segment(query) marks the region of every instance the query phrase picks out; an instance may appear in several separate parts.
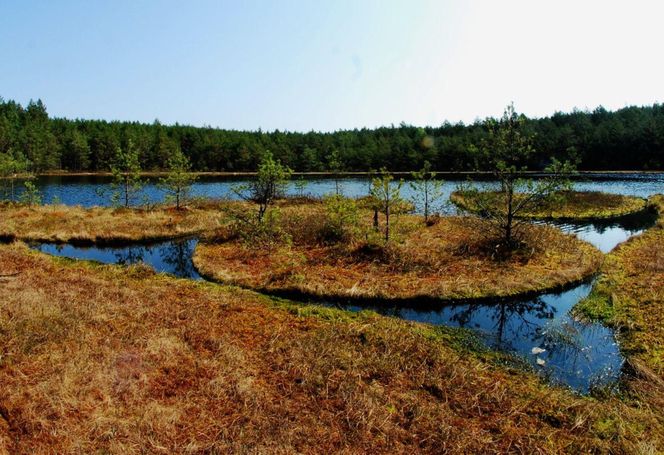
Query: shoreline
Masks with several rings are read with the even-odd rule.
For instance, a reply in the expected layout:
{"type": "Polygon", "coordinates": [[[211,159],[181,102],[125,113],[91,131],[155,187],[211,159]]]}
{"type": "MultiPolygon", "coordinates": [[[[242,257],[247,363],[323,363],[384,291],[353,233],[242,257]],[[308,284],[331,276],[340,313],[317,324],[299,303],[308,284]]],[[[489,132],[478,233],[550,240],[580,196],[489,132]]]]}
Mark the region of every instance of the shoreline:
{"type": "MultiPolygon", "coordinates": [[[[662,170],[614,170],[600,171],[596,170],[588,171],[578,171],[576,175],[571,176],[572,179],[589,176],[600,176],[604,175],[615,176],[633,175],[642,174],[651,175],[664,174],[664,169],[662,170]]],[[[89,172],[47,171],[35,173],[34,176],[39,177],[111,177],[113,173],[105,171],[89,172]]],[[[365,177],[376,175],[377,171],[373,172],[369,171],[354,171],[338,172],[317,171],[313,172],[293,172],[293,176],[333,177],[337,176],[342,177],[364,176],[365,177]]],[[[235,177],[256,176],[256,171],[197,171],[190,174],[202,177],[235,177]]],[[[493,171],[434,171],[438,177],[452,177],[456,176],[461,177],[469,177],[473,176],[484,177],[489,177],[493,176],[493,171]]],[[[139,174],[144,177],[160,177],[168,175],[168,171],[162,170],[157,171],[144,171],[139,174]]],[[[548,174],[538,171],[526,171],[521,174],[531,176],[544,176],[548,174]]],[[[389,174],[397,176],[410,176],[413,171],[394,171],[389,174]]]]}

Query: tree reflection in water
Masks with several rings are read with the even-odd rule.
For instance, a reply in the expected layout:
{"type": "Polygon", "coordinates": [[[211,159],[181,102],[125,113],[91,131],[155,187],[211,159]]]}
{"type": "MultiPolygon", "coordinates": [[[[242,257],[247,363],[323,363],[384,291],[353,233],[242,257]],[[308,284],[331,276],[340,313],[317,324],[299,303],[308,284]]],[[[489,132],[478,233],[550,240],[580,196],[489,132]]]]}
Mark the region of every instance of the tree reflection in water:
{"type": "Polygon", "coordinates": [[[190,239],[182,239],[161,245],[159,249],[159,254],[163,263],[168,266],[168,272],[176,276],[196,279],[200,279],[200,276],[193,265],[192,258],[197,241],[190,239]]]}
{"type": "Polygon", "coordinates": [[[489,335],[493,342],[494,347],[507,350],[514,350],[513,341],[529,339],[535,341],[542,326],[541,320],[553,319],[556,313],[556,309],[541,298],[535,298],[534,300],[526,301],[501,302],[489,305],[485,304],[472,304],[460,307],[449,319],[462,327],[472,327],[473,325],[489,335]],[[488,325],[485,321],[491,321],[493,325],[488,325]]]}
{"type": "Polygon", "coordinates": [[[586,283],[564,292],[547,294],[525,300],[500,301],[452,305],[434,305],[417,302],[386,305],[378,303],[364,305],[339,303],[335,306],[350,310],[370,309],[385,315],[432,324],[452,326],[473,329],[490,347],[522,357],[551,382],[565,384],[585,393],[595,384],[611,382],[618,378],[623,361],[611,330],[598,324],[584,324],[574,320],[569,314],[572,307],[590,292],[591,283],[586,283]]]}
{"type": "Polygon", "coordinates": [[[129,265],[144,262],[144,256],[151,253],[150,247],[144,246],[137,246],[135,247],[129,247],[115,250],[113,253],[116,259],[115,263],[122,265],[129,265]]]}

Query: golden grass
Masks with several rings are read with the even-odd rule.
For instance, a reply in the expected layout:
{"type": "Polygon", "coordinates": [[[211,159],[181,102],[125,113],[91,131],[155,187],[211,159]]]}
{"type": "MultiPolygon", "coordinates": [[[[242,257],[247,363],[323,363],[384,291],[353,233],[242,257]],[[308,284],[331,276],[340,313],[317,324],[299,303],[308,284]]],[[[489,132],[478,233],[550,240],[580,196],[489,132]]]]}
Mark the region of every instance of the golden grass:
{"type": "Polygon", "coordinates": [[[615,398],[598,401],[544,385],[536,376],[496,365],[491,358],[468,350],[458,332],[364,313],[356,314],[276,302],[248,291],[156,275],[142,267],[103,266],[52,258],[16,244],[0,246],[0,272],[18,274],[0,279],[0,453],[284,453],[654,453],[664,449],[662,430],[652,408],[629,405],[615,398]]]}
{"type": "MultiPolygon", "coordinates": [[[[482,232],[486,229],[480,220],[461,217],[444,217],[431,226],[425,226],[420,217],[404,216],[393,230],[396,239],[387,247],[371,247],[362,239],[330,245],[311,241],[315,236],[307,233],[324,217],[311,209],[308,218],[283,212],[282,225],[292,234],[293,242],[262,249],[237,239],[219,243],[199,243],[194,255],[194,264],[201,274],[211,280],[269,292],[294,293],[320,297],[396,299],[469,299],[513,296],[553,289],[584,279],[598,270],[602,254],[589,244],[545,225],[526,228],[527,246],[505,260],[492,259],[490,246],[482,232]]],[[[369,226],[372,216],[363,212],[363,222],[369,226]]]]}
{"type": "Polygon", "coordinates": [[[129,208],[106,208],[102,207],[84,208],[77,206],[54,205],[32,206],[13,204],[4,204],[0,206],[0,238],[30,241],[96,243],[117,243],[153,241],[199,234],[219,228],[224,217],[219,210],[219,206],[230,203],[220,202],[186,208],[182,210],[161,207],[149,210],[129,208]]]}
{"type": "MultiPolygon", "coordinates": [[[[646,210],[647,206],[646,199],[630,196],[597,192],[582,192],[570,191],[560,193],[561,200],[545,203],[534,209],[519,213],[518,216],[522,218],[562,220],[585,220],[617,218],[635,214],[646,210]]],[[[451,194],[450,200],[459,207],[472,212],[480,210],[471,195],[456,191],[451,194]]],[[[516,195],[515,200],[519,200],[521,195],[516,195]]],[[[499,193],[490,193],[497,197],[499,193]]]]}

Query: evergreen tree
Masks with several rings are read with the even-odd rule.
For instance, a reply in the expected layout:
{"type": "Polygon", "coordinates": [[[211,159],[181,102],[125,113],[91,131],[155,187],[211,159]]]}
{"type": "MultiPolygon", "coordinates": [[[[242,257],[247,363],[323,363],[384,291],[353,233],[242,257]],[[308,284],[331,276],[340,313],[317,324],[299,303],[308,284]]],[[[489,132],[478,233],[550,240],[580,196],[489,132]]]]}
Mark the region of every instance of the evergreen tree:
{"type": "Polygon", "coordinates": [[[388,243],[390,236],[390,218],[394,207],[402,201],[400,194],[401,189],[403,185],[403,180],[399,180],[396,184],[392,183],[393,177],[384,167],[380,172],[379,176],[372,179],[370,190],[370,195],[376,202],[380,212],[384,213],[385,219],[384,241],[388,243]]]}
{"type": "Polygon", "coordinates": [[[70,170],[87,170],[90,166],[90,147],[86,136],[76,129],[73,129],[68,132],[62,149],[61,156],[62,168],[70,170]]]}
{"type": "Polygon", "coordinates": [[[491,192],[480,192],[475,189],[466,192],[478,205],[480,210],[501,234],[503,245],[510,248],[516,245],[515,238],[518,228],[525,223],[525,219],[517,220],[518,216],[522,213],[536,208],[562,189],[568,189],[570,184],[568,178],[574,171],[574,165],[568,161],[563,163],[555,159],[545,170],[548,176],[541,179],[525,179],[522,174],[528,170],[528,164],[535,152],[533,145],[533,134],[527,130],[525,117],[518,115],[512,103],[505,110],[501,120],[488,119],[484,122],[488,132],[488,137],[482,141],[479,151],[485,159],[485,166],[491,169],[500,186],[497,197],[491,192]]]}
{"type": "Polygon", "coordinates": [[[233,191],[241,198],[245,200],[255,202],[258,206],[257,220],[261,224],[268,209],[275,199],[283,195],[286,189],[286,185],[292,174],[292,170],[286,166],[282,165],[279,160],[275,160],[270,152],[265,152],[259,165],[257,174],[255,179],[246,184],[236,186],[233,191]]]}
{"type": "Polygon", "coordinates": [[[417,205],[420,205],[423,211],[425,222],[428,222],[431,211],[437,208],[436,204],[441,198],[443,194],[443,182],[436,178],[436,173],[431,170],[431,165],[429,161],[425,161],[422,169],[411,174],[414,180],[409,183],[414,192],[413,202],[417,205]]]}
{"type": "Polygon", "coordinates": [[[15,182],[22,174],[26,174],[29,164],[27,160],[22,155],[13,153],[11,151],[4,153],[0,153],[0,183],[1,193],[4,198],[9,198],[9,200],[16,200],[15,189],[15,182]]]}
{"type": "Polygon", "coordinates": [[[160,184],[167,194],[166,201],[174,201],[177,209],[180,209],[183,204],[185,204],[190,192],[192,184],[196,181],[197,177],[191,173],[191,164],[188,158],[178,149],[167,161],[169,171],[167,176],[160,180],[160,184]]]}
{"type": "Polygon", "coordinates": [[[114,204],[122,203],[125,207],[129,207],[141,190],[143,183],[140,177],[141,170],[139,158],[139,152],[130,139],[126,148],[117,147],[115,152],[114,161],[111,170],[113,177],[113,184],[114,190],[112,198],[114,204]]]}
{"type": "Polygon", "coordinates": [[[25,204],[29,206],[40,205],[42,202],[41,194],[38,188],[29,180],[24,182],[24,190],[20,197],[20,201],[25,204]]]}

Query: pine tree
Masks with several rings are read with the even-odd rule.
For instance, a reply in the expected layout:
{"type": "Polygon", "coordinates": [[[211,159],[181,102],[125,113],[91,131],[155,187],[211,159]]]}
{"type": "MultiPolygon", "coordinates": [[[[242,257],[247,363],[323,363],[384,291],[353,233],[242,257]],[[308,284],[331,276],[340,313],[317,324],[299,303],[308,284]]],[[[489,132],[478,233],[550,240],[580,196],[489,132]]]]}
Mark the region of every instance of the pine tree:
{"type": "Polygon", "coordinates": [[[417,205],[421,205],[424,215],[425,223],[428,221],[431,211],[436,209],[436,202],[443,196],[443,181],[436,179],[436,173],[431,170],[431,165],[429,161],[425,161],[423,167],[420,171],[411,173],[414,180],[409,183],[415,193],[413,202],[417,205]]]}
{"type": "Polygon", "coordinates": [[[376,202],[379,211],[385,215],[385,226],[384,237],[386,244],[390,238],[390,218],[393,208],[402,201],[400,194],[401,189],[403,185],[403,180],[399,180],[396,184],[392,183],[394,177],[384,168],[382,168],[378,177],[373,178],[370,189],[370,195],[376,202]]]}
{"type": "Polygon", "coordinates": [[[160,180],[160,185],[167,194],[166,200],[175,202],[176,209],[180,209],[183,204],[185,204],[190,192],[192,184],[196,181],[197,177],[191,173],[191,164],[189,159],[182,153],[180,149],[176,149],[178,150],[168,159],[167,164],[169,172],[167,176],[160,180]]]}
{"type": "Polygon", "coordinates": [[[117,204],[122,202],[125,207],[129,207],[131,203],[144,186],[140,176],[141,169],[138,149],[134,147],[133,142],[129,140],[125,149],[118,147],[116,149],[113,163],[111,167],[111,171],[113,176],[113,182],[114,192],[112,197],[113,203],[117,204]]]}

